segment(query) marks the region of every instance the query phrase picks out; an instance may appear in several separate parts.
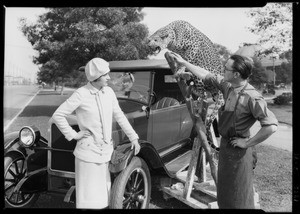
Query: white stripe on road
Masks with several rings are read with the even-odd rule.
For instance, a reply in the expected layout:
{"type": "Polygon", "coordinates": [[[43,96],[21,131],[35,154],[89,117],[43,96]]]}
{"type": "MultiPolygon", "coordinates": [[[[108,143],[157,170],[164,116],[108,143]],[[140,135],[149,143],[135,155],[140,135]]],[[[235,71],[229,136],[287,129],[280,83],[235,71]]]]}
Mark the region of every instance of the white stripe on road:
{"type": "Polygon", "coordinates": [[[23,111],[27,106],[35,97],[40,91],[42,89],[39,89],[36,93],[26,104],[17,114],[4,128],[4,133],[14,121],[23,111]]]}

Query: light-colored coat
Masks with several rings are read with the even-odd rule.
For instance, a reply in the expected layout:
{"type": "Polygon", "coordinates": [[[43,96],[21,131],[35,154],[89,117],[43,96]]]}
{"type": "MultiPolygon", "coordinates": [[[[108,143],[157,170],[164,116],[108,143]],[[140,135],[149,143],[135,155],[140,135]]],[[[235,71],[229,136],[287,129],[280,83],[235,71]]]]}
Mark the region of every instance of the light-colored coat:
{"type": "Polygon", "coordinates": [[[77,120],[80,130],[87,130],[91,132],[91,136],[78,141],[73,154],[78,158],[87,162],[102,163],[110,160],[113,149],[112,138],[111,140],[112,132],[112,118],[114,117],[129,139],[131,141],[138,139],[138,135],[136,134],[120,107],[114,91],[110,87],[106,86],[99,90],[94,87],[89,83],[88,84],[78,89],[54,112],[53,117],[54,122],[69,142],[72,138],[73,140],[77,133],[69,124],[66,119],[66,116],[71,114],[74,110],[76,113],[77,120]]]}

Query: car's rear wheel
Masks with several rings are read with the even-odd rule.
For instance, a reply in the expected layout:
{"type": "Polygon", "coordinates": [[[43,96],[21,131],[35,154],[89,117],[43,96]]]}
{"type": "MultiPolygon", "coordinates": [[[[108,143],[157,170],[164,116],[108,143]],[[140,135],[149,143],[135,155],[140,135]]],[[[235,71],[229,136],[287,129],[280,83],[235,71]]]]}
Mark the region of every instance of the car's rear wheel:
{"type": "Polygon", "coordinates": [[[149,207],[149,204],[151,192],[151,182],[150,173],[147,165],[143,159],[137,157],[133,157],[129,165],[118,175],[114,181],[112,186],[111,193],[110,208],[115,209],[145,209],[149,207]]]}
{"type": "Polygon", "coordinates": [[[21,179],[25,176],[27,169],[24,156],[18,153],[11,153],[4,157],[4,174],[5,190],[4,188],[5,205],[6,207],[17,208],[26,208],[30,207],[35,203],[39,196],[39,194],[29,194],[23,193],[20,191],[14,192],[15,187],[21,179]]]}

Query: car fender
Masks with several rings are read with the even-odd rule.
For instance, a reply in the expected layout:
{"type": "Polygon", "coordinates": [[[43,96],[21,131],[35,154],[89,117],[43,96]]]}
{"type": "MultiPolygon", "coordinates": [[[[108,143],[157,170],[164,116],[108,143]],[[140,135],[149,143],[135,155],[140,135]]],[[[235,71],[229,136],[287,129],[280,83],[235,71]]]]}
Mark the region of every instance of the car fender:
{"type": "Polygon", "coordinates": [[[18,192],[20,191],[24,193],[35,193],[45,191],[47,190],[48,177],[47,168],[45,167],[31,172],[27,174],[24,178],[21,179],[15,187],[14,190],[14,192],[18,192]]]}
{"type": "Polygon", "coordinates": [[[29,171],[33,171],[44,167],[47,166],[47,152],[48,151],[39,149],[39,148],[48,146],[47,145],[47,140],[41,136],[40,137],[39,141],[37,143],[37,148],[33,148],[31,147],[27,148],[23,147],[20,143],[19,136],[19,132],[13,132],[6,135],[5,134],[4,141],[4,156],[6,156],[13,153],[14,154],[21,154],[26,160],[27,158],[27,166],[29,171]]]}
{"type": "Polygon", "coordinates": [[[149,171],[156,170],[154,171],[158,174],[164,174],[172,178],[175,175],[170,174],[164,164],[161,158],[156,150],[152,144],[148,142],[143,140],[139,140],[140,146],[141,146],[140,151],[137,155],[137,156],[141,158],[146,162],[148,166],[151,170],[149,171]]]}
{"type": "Polygon", "coordinates": [[[4,138],[4,153],[5,155],[12,152],[16,152],[21,154],[25,158],[27,156],[27,152],[26,149],[19,144],[19,132],[17,131],[5,135],[4,138]]]}

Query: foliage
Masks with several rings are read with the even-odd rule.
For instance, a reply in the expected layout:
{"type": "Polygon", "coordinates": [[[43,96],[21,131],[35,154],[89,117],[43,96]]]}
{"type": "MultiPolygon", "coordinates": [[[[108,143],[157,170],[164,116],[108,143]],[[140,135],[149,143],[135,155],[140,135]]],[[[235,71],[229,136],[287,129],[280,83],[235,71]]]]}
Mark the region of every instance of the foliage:
{"type": "Polygon", "coordinates": [[[286,51],[279,55],[281,56],[278,56],[282,59],[286,59],[288,62],[292,62],[293,57],[292,50],[287,50],[289,51],[286,51]]]}
{"type": "Polygon", "coordinates": [[[251,32],[256,34],[260,36],[258,43],[262,44],[266,49],[265,54],[267,55],[271,53],[277,53],[279,54],[285,51],[292,49],[292,3],[268,3],[265,7],[261,8],[254,8],[248,11],[247,15],[253,18],[254,20],[253,26],[248,28],[251,32]]]}
{"type": "Polygon", "coordinates": [[[280,81],[281,83],[285,83],[288,84],[292,82],[292,62],[283,62],[279,68],[277,69],[276,70],[276,79],[280,81]]]}
{"type": "Polygon", "coordinates": [[[281,59],[286,59],[287,61],[288,62],[284,62],[279,66],[281,67],[276,68],[276,78],[279,82],[288,84],[292,82],[293,67],[292,66],[292,52],[290,49],[289,51],[283,52],[280,56],[281,59]]]}
{"type": "MultiPolygon", "coordinates": [[[[252,74],[249,78],[249,81],[250,83],[259,87],[262,83],[266,83],[267,81],[267,77],[266,70],[262,65],[259,58],[255,56],[252,57],[254,64],[253,62],[253,67],[252,74]]],[[[219,53],[221,61],[223,61],[222,62],[224,66],[232,53],[224,46],[216,43],[214,45],[217,50],[218,54],[219,53]]],[[[250,45],[254,45],[252,44],[246,44],[245,42],[244,46],[250,45]]]]}
{"type": "Polygon", "coordinates": [[[39,83],[43,82],[48,83],[48,84],[53,82],[57,82],[57,74],[59,71],[59,65],[56,61],[52,60],[50,60],[44,64],[40,69],[40,70],[37,74],[37,79],[39,83]]]}
{"type": "Polygon", "coordinates": [[[65,84],[66,87],[78,88],[86,84],[87,82],[87,80],[84,72],[76,70],[77,71],[74,71],[65,84]]]}
{"type": "MultiPolygon", "coordinates": [[[[39,16],[37,23],[33,24],[28,24],[26,19],[22,18],[20,22],[22,31],[34,48],[40,54],[34,58],[34,63],[40,65],[43,78],[48,77],[44,73],[48,71],[51,73],[54,79],[59,77],[63,80],[72,76],[72,73],[89,60],[95,57],[101,57],[108,61],[113,60],[145,59],[148,55],[149,50],[143,42],[148,35],[148,28],[143,24],[139,23],[143,18],[142,8],[138,7],[118,7],[98,8],[94,7],[76,8],[64,7],[66,8],[48,8],[49,11],[39,16]],[[51,70],[47,63],[56,63],[56,67],[51,70]]],[[[52,81],[51,77],[47,82],[52,81]]]]}
{"type": "Polygon", "coordinates": [[[266,83],[267,81],[267,76],[265,72],[266,70],[262,65],[260,60],[256,57],[253,57],[253,68],[251,76],[249,78],[249,82],[254,85],[259,86],[263,83],[266,83]]]}
{"type": "Polygon", "coordinates": [[[224,46],[216,43],[214,43],[214,47],[216,48],[217,52],[220,56],[220,60],[222,61],[223,65],[224,65],[230,56],[231,54],[229,50],[224,46]]]}
{"type": "Polygon", "coordinates": [[[286,93],[283,93],[272,100],[275,102],[273,103],[279,105],[283,105],[287,104],[292,101],[292,93],[290,92],[286,93]]]}

